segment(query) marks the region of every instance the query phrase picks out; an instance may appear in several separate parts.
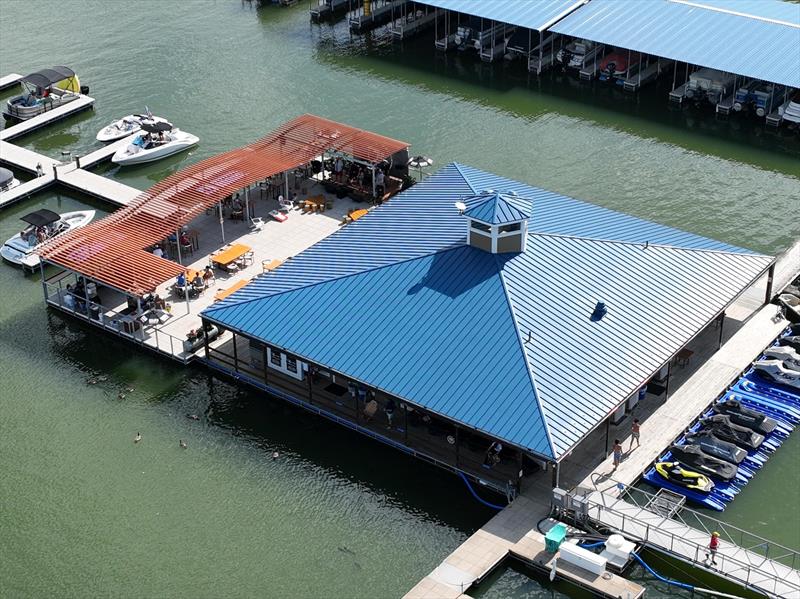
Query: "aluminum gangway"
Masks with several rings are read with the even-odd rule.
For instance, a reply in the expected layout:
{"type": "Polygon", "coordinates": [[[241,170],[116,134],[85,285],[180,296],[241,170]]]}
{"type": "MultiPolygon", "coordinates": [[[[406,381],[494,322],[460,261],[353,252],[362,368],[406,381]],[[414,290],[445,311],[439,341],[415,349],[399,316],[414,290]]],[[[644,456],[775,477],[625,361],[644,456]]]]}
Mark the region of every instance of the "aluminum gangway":
{"type": "Polygon", "coordinates": [[[646,491],[620,483],[609,487],[614,480],[605,475],[596,479],[596,487],[600,482],[607,491],[584,489],[584,494],[573,496],[573,507],[576,519],[592,526],[620,533],[626,537],[682,561],[713,572],[719,576],[744,587],[777,598],[800,597],[800,574],[797,570],[800,560],[797,551],[701,513],[684,507],[671,517],[658,513],[650,508],[656,497],[646,491]],[[720,533],[720,545],[716,557],[717,565],[711,564],[706,558],[710,535],[714,530],[720,533]]]}

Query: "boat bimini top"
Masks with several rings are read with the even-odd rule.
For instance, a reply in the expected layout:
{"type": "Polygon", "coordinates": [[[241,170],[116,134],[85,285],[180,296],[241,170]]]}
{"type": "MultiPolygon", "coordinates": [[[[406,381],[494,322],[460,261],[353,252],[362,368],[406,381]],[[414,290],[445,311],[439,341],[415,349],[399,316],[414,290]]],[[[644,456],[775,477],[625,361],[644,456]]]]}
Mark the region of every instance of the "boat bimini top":
{"type": "Polygon", "coordinates": [[[77,93],[80,91],[80,84],[77,76],[73,70],[65,66],[55,66],[48,69],[43,69],[25,76],[21,81],[37,87],[47,88],[53,85],[66,91],[71,91],[77,93]]]}
{"type": "Polygon", "coordinates": [[[61,219],[60,215],[48,209],[41,209],[21,217],[22,220],[36,227],[42,227],[53,223],[61,219]]]}

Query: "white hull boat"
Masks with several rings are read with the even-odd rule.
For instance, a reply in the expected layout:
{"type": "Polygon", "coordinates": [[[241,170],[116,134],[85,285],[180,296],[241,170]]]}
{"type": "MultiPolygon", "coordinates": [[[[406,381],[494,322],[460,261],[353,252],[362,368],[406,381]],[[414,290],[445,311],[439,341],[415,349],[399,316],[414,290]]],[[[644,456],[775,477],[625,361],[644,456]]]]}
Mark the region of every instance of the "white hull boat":
{"type": "Polygon", "coordinates": [[[158,122],[167,122],[165,119],[147,114],[133,114],[122,118],[112,123],[97,133],[96,140],[103,142],[108,142],[117,140],[137,132],[141,130],[141,126],[143,121],[158,122]]]}
{"type": "Polygon", "coordinates": [[[155,161],[186,150],[199,143],[199,138],[189,133],[174,128],[163,133],[163,139],[156,134],[148,133],[137,136],[133,143],[124,148],[119,149],[112,157],[112,162],[121,165],[132,165],[155,161]]]}
{"type": "Polygon", "coordinates": [[[10,263],[32,269],[39,265],[39,256],[35,253],[37,248],[47,241],[68,232],[89,224],[95,216],[95,210],[78,211],[65,213],[60,215],[46,209],[42,209],[23,217],[22,220],[30,224],[24,230],[7,240],[0,250],[0,256],[10,263]]]}

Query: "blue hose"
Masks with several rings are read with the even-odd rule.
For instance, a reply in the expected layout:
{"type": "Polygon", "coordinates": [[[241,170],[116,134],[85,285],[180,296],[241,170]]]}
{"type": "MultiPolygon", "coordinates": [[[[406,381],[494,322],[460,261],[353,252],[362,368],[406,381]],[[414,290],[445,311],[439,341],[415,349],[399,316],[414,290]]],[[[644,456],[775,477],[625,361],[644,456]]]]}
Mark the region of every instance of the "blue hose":
{"type": "Polygon", "coordinates": [[[671,585],[690,590],[694,591],[694,586],[667,578],[661,575],[656,572],[636,553],[632,553],[631,555],[653,576],[657,579],[671,585]]]}
{"type": "Polygon", "coordinates": [[[501,510],[505,508],[505,506],[501,506],[488,502],[480,497],[475,491],[470,483],[468,479],[463,473],[459,471],[458,474],[464,481],[466,485],[470,492],[476,500],[486,506],[496,510],[501,510]]]}
{"type": "Polygon", "coordinates": [[[605,541],[601,541],[597,542],[588,544],[579,544],[579,546],[586,549],[590,549],[598,547],[605,545],[605,541]]]}

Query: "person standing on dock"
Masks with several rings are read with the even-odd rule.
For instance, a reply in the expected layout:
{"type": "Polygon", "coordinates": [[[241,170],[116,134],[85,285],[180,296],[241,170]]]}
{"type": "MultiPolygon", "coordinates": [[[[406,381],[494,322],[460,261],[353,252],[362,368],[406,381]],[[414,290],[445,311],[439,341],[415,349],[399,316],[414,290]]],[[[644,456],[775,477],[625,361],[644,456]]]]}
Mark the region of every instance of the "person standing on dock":
{"type": "Polygon", "coordinates": [[[620,463],[622,459],[623,448],[619,439],[615,439],[614,444],[612,449],[613,453],[613,470],[616,470],[620,463]]]}
{"type": "Polygon", "coordinates": [[[635,440],[637,448],[640,446],[640,423],[639,419],[634,419],[631,428],[631,441],[629,451],[633,450],[633,444],[635,440]]]}
{"type": "Polygon", "coordinates": [[[712,564],[717,565],[716,559],[716,555],[719,547],[719,539],[720,535],[718,532],[714,531],[711,535],[706,556],[704,561],[707,566],[708,564],[709,556],[712,564]]]}

